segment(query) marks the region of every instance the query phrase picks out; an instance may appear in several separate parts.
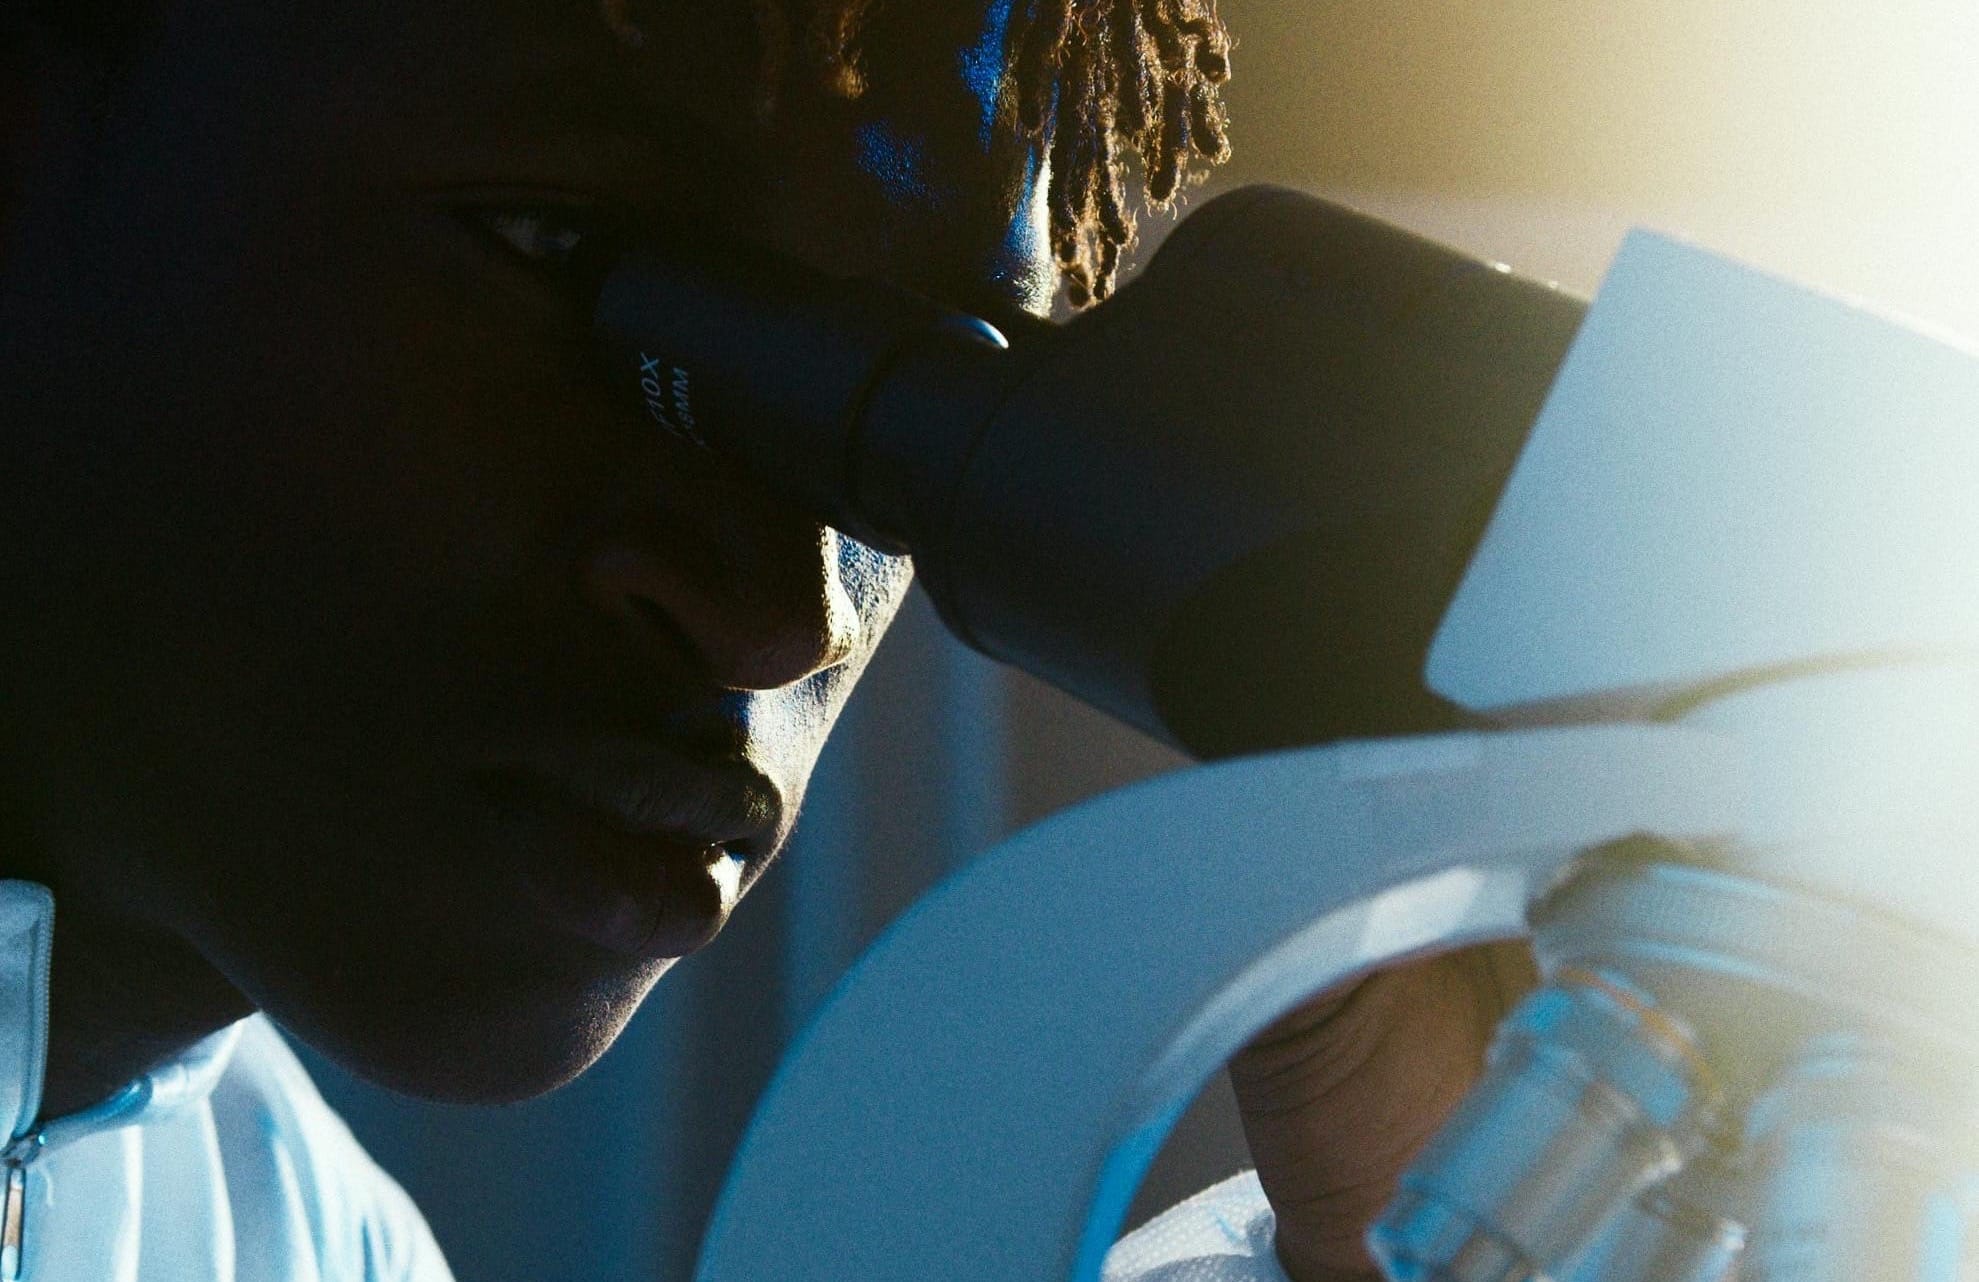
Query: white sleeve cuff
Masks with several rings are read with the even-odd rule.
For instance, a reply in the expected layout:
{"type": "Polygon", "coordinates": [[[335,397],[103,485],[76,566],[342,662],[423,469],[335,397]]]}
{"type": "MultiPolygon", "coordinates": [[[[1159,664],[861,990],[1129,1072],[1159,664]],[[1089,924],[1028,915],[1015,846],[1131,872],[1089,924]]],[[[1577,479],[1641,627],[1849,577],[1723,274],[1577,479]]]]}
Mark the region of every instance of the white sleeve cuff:
{"type": "Polygon", "coordinates": [[[1204,1191],[1165,1212],[1114,1244],[1103,1264],[1101,1282],[1288,1282],[1274,1252],[1275,1219],[1254,1171],[1245,1171],[1204,1191]]]}

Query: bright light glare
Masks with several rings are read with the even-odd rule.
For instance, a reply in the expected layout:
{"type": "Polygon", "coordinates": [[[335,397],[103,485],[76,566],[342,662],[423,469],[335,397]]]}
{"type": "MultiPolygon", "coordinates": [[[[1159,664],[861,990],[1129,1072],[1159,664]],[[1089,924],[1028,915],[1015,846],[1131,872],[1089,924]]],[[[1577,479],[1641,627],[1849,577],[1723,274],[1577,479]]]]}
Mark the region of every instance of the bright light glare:
{"type": "Polygon", "coordinates": [[[1587,291],[1632,223],[1667,230],[1811,283],[1861,296],[1969,334],[1979,334],[1979,19],[1972,0],[1666,0],[1626,5],[1555,0],[1479,5],[1472,0],[1381,0],[1325,7],[1294,0],[1246,14],[1232,99],[1238,149],[1236,181],[1284,180],[1348,198],[1375,213],[1587,291]]]}

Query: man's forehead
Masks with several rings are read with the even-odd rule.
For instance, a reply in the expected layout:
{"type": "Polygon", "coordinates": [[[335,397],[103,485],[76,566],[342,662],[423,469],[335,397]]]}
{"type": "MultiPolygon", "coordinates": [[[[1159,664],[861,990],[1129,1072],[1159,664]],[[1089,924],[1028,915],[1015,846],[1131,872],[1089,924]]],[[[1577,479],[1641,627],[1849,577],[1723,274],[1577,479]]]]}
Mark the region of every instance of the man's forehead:
{"type": "Polygon", "coordinates": [[[760,114],[766,46],[750,0],[637,0],[615,14],[597,0],[289,0],[324,15],[365,10],[368,29],[345,25],[326,40],[295,30],[286,55],[256,72],[279,112],[376,181],[426,189],[553,190],[631,208],[721,219],[724,226],[844,270],[902,271],[933,289],[1001,268],[1012,218],[1022,215],[1030,152],[1010,127],[989,136],[980,88],[986,45],[999,50],[1011,6],[998,0],[898,0],[876,11],[860,46],[866,91],[850,97],[830,91],[815,64],[792,49],[777,112],[760,114]]]}
{"type": "MultiPolygon", "coordinates": [[[[620,48],[639,53],[682,74],[728,81],[757,72],[771,47],[787,43],[793,71],[818,60],[821,37],[805,35],[813,20],[834,31],[844,27],[862,63],[878,62],[893,74],[914,73],[932,61],[951,64],[1012,21],[1013,0],[916,0],[913,4],[879,3],[874,0],[498,0],[511,29],[551,40],[576,33],[583,40],[608,31],[620,48]]],[[[440,0],[447,5],[468,8],[468,0],[440,0]]]]}
{"type": "Polygon", "coordinates": [[[744,96],[761,68],[762,50],[746,5],[716,5],[694,0],[646,0],[631,6],[592,0],[497,0],[493,4],[464,0],[422,0],[419,27],[441,77],[485,85],[491,82],[557,82],[572,91],[640,89],[669,103],[708,100],[712,114],[727,104],[721,100],[744,96]]]}
{"type": "MultiPolygon", "coordinates": [[[[779,77],[781,88],[804,97],[818,71],[799,31],[774,34],[762,14],[773,9],[801,25],[817,8],[767,0],[420,0],[418,4],[380,6],[385,22],[410,20],[424,76],[467,95],[498,96],[505,85],[553,86],[567,99],[611,95],[630,107],[697,118],[711,133],[739,138],[760,122],[766,75],[779,77]],[[779,66],[773,50],[779,38],[792,42],[779,66]]],[[[981,92],[985,67],[1001,68],[1002,36],[1012,8],[1010,0],[921,0],[913,5],[860,6],[854,51],[870,88],[895,108],[942,87],[981,92]]]]}

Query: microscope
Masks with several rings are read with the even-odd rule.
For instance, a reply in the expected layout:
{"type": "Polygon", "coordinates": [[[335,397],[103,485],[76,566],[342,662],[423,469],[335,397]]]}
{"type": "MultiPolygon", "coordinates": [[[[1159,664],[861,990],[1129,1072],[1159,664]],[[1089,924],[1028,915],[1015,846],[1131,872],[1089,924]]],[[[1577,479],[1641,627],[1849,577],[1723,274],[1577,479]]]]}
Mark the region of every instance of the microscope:
{"type": "Polygon", "coordinates": [[[596,315],[608,373],[658,428],[729,455],[854,538],[905,552],[958,637],[1188,751],[1205,764],[1089,804],[1011,839],[919,904],[863,959],[783,1067],[738,1158],[700,1266],[703,1278],[1095,1278],[1128,1196],[1187,1097],[1235,1048],[1305,996],[1389,962],[1486,939],[1530,936],[1544,980],[1500,1027],[1482,1081],[1407,1173],[1368,1245],[1394,1281],[1979,1282],[1979,590],[1979,352],[1658,235],[1632,234],[1593,304],[1305,194],[1254,186],[1208,201],[1114,300],[1064,325],[963,315],[894,289],[690,239],[629,254],[602,271],[596,315]]]}

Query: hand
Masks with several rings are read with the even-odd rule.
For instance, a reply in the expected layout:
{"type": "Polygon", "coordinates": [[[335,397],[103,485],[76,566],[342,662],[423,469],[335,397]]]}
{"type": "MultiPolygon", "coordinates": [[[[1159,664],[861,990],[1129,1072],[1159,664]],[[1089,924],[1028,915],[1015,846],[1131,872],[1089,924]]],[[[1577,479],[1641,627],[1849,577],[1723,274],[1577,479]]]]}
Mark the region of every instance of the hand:
{"type": "Polygon", "coordinates": [[[1529,949],[1522,941],[1478,947],[1400,965],[1314,999],[1277,1021],[1231,1061],[1230,1070],[1244,1129],[1263,1189],[1276,1214],[1278,1259],[1293,1282],[1344,1282],[1381,1276],[1362,1243],[1365,1230],[1391,1199],[1398,1178],[1478,1077],[1496,1024],[1537,980],[1529,949]]]}

